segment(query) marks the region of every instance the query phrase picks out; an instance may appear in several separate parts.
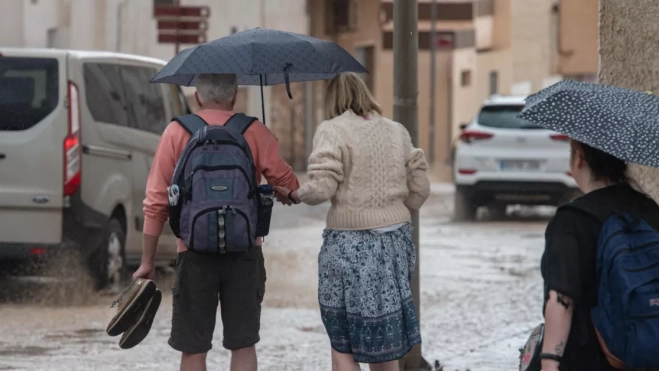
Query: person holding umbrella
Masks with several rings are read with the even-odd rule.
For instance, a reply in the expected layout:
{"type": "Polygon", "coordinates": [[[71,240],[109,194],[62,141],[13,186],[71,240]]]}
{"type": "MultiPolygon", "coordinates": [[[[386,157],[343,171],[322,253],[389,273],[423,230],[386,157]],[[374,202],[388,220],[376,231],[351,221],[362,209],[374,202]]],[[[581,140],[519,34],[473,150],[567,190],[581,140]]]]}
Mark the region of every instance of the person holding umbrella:
{"type": "MultiPolygon", "coordinates": [[[[199,137],[215,130],[206,128],[205,124],[228,126],[247,142],[256,173],[256,188],[264,175],[270,185],[295,190],[300,186],[290,167],[281,158],[277,141],[272,132],[261,122],[231,120],[237,116],[232,112],[238,85],[260,85],[263,99],[263,86],[285,83],[290,98],[289,82],[329,79],[344,71],[367,72],[365,68],[346,51],[335,43],[293,33],[257,28],[241,32],[180,51],[150,82],[197,86],[196,98],[202,108],[194,125],[171,123],[164,132],[152,165],[145,202],[144,242],[142,264],[134,276],[153,279],[155,275],[153,264],[158,237],[168,216],[167,205],[178,206],[179,193],[173,191],[173,174],[180,170],[177,163],[189,139],[194,144],[199,137]]],[[[199,230],[207,239],[200,238],[193,251],[179,239],[178,244],[177,276],[174,288],[172,328],[169,345],[182,353],[181,369],[187,371],[206,371],[206,356],[211,347],[219,300],[224,328],[223,346],[232,352],[231,371],[254,371],[258,368],[254,345],[259,341],[261,305],[265,292],[265,270],[260,241],[242,255],[234,256],[226,252],[234,248],[227,240],[229,223],[222,209],[208,226],[199,230]],[[218,246],[216,255],[198,253],[194,250],[212,248],[218,246]]],[[[246,187],[235,192],[223,192],[230,188],[217,176],[218,183],[202,190],[201,197],[221,199],[232,194],[255,195],[246,187]]],[[[210,156],[216,163],[208,165],[218,171],[229,170],[225,162],[239,157],[234,156],[210,156]]],[[[215,140],[211,146],[221,148],[222,140],[215,140]]],[[[269,217],[269,212],[255,211],[256,215],[269,217]]],[[[231,204],[231,209],[236,216],[236,204],[231,204]]],[[[279,199],[284,203],[291,202],[285,197],[279,199]]],[[[236,142],[236,148],[245,148],[236,142]]],[[[188,225],[196,223],[193,217],[188,225]]],[[[251,233],[248,225],[245,233],[251,233]]]]}
{"type": "Polygon", "coordinates": [[[659,364],[659,268],[659,205],[636,189],[626,174],[628,161],[658,167],[659,128],[657,118],[659,99],[647,93],[612,87],[568,81],[564,81],[528,98],[526,107],[519,117],[570,137],[570,170],[584,196],[559,208],[546,229],[546,245],[541,264],[545,293],[544,317],[545,321],[541,352],[526,370],[560,371],[579,370],[599,371],[627,369],[656,369],[659,364]]]}
{"type": "MultiPolygon", "coordinates": [[[[191,371],[206,370],[206,354],[212,347],[218,303],[220,304],[224,330],[223,346],[231,352],[231,370],[242,370],[253,371],[257,369],[255,345],[259,340],[261,305],[265,292],[266,272],[260,237],[256,242],[256,247],[245,253],[211,255],[190,251],[179,237],[177,244],[176,280],[173,289],[173,304],[172,327],[169,345],[182,353],[181,370],[191,371]]],[[[168,191],[178,161],[192,135],[178,122],[174,121],[165,129],[154,157],[146,188],[143,251],[141,265],[133,275],[134,279],[142,278],[155,279],[155,269],[154,260],[159,237],[168,218],[168,191]]],[[[281,158],[277,141],[273,133],[262,123],[255,121],[245,130],[243,135],[251,152],[257,183],[264,176],[270,184],[299,188],[299,183],[290,166],[281,158]]],[[[235,114],[233,110],[238,87],[238,77],[233,74],[203,74],[196,77],[196,101],[202,109],[197,114],[209,125],[226,125],[235,114]]]]}
{"type": "Polygon", "coordinates": [[[429,196],[430,186],[426,172],[428,167],[422,150],[413,147],[410,136],[404,126],[381,116],[381,110],[363,81],[354,73],[344,73],[331,80],[326,93],[326,120],[317,128],[308,167],[309,181],[296,191],[283,186],[274,187],[278,194],[294,202],[315,205],[331,200],[319,258],[319,283],[318,296],[323,323],[329,336],[332,350],[332,371],[360,371],[359,363],[368,363],[373,371],[398,371],[398,361],[415,345],[422,341],[409,283],[417,260],[413,243],[410,210],[419,210],[429,196]]]}

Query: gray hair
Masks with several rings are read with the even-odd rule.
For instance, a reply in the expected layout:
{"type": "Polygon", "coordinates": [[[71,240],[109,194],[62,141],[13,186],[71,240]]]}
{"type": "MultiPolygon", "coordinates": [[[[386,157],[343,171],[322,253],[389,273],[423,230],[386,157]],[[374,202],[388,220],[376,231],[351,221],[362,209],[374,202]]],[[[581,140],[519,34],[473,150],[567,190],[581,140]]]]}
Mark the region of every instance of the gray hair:
{"type": "Polygon", "coordinates": [[[202,103],[210,100],[220,103],[227,103],[232,101],[237,93],[238,85],[238,79],[236,74],[201,74],[196,77],[195,85],[197,92],[202,103]]]}

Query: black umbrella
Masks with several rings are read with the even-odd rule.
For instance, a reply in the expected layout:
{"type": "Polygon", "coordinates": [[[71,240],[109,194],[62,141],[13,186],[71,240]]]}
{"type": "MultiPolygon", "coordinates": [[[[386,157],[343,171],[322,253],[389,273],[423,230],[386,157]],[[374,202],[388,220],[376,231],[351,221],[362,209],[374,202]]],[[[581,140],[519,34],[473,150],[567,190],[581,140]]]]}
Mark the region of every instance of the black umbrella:
{"type": "Polygon", "coordinates": [[[518,117],[563,134],[628,162],[659,168],[659,98],[650,93],[610,86],[566,80],[549,87],[527,98],[525,107],[518,117]]]}
{"type": "Polygon", "coordinates": [[[289,82],[311,81],[329,79],[341,72],[349,72],[364,73],[368,72],[357,60],[336,43],[294,33],[258,28],[240,32],[181,51],[150,81],[154,83],[168,83],[187,86],[194,85],[196,76],[200,74],[213,73],[237,74],[239,85],[260,85],[263,100],[263,86],[286,83],[288,96],[292,98],[290,91],[289,82]]]}

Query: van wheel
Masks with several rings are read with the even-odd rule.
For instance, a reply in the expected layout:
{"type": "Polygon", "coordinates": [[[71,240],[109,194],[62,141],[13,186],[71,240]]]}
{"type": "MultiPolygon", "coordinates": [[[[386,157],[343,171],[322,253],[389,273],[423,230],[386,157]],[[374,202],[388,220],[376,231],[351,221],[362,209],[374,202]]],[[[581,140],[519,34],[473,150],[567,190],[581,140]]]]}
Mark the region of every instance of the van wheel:
{"type": "Polygon", "coordinates": [[[111,219],[106,229],[102,243],[97,252],[95,257],[92,261],[92,272],[96,280],[96,287],[98,290],[107,289],[114,291],[118,291],[126,275],[125,242],[125,232],[120,222],[116,219],[111,219]]]}
{"type": "Polygon", "coordinates": [[[477,214],[478,206],[474,204],[465,188],[457,186],[454,196],[454,221],[475,221],[477,214]]]}

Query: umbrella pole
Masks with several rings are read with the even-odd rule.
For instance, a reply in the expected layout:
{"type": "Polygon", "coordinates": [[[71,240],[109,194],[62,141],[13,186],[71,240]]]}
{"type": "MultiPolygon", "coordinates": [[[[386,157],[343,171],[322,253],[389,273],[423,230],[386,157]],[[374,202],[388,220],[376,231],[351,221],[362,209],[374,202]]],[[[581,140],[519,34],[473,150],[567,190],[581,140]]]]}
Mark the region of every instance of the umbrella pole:
{"type": "Polygon", "coordinates": [[[261,91],[262,107],[262,121],[265,126],[266,123],[265,111],[264,96],[263,79],[263,75],[260,75],[260,87],[261,91]]]}

